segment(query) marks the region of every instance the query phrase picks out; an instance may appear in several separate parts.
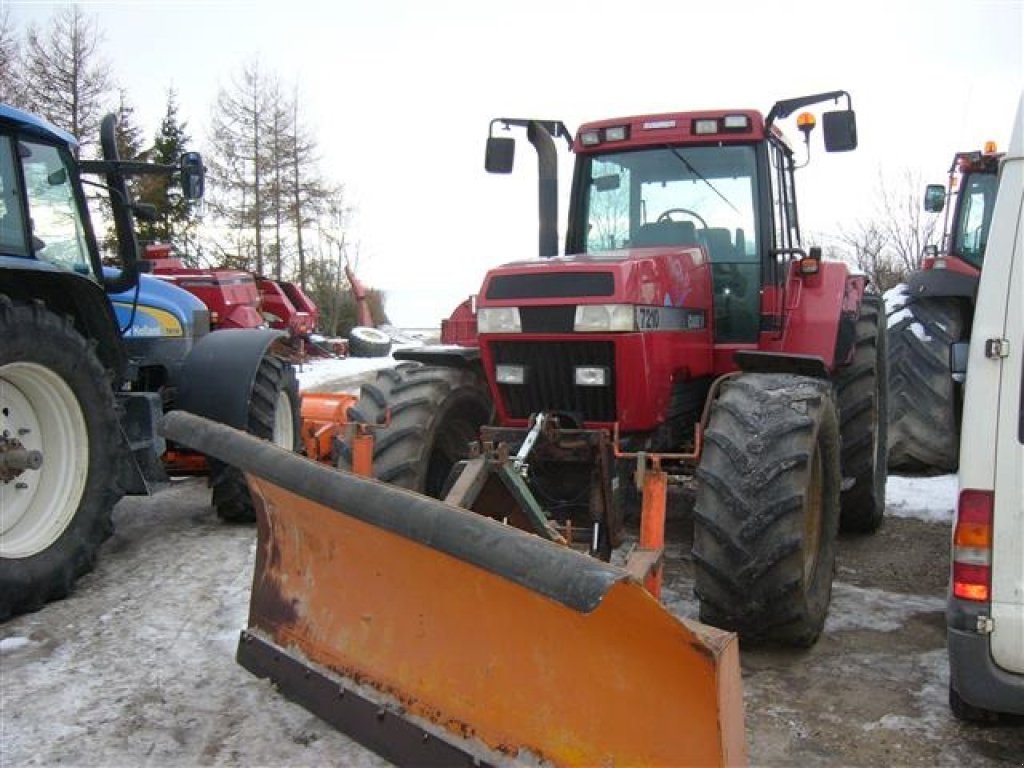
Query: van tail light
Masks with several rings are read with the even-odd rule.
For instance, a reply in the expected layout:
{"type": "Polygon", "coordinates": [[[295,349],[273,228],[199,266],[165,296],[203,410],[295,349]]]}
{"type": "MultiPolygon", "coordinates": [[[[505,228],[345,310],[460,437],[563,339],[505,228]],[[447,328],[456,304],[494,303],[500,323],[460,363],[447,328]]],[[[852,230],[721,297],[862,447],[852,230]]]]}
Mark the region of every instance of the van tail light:
{"type": "Polygon", "coordinates": [[[960,493],[953,539],[952,586],[954,596],[961,599],[981,602],[990,601],[991,591],[992,525],[994,497],[992,491],[964,490],[960,493]]]}

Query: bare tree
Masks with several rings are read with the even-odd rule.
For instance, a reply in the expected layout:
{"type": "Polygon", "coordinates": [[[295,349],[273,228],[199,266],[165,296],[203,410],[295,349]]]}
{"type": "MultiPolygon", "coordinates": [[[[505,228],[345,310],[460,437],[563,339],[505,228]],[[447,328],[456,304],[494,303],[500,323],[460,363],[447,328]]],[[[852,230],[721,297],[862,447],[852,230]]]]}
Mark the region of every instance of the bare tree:
{"type": "Polygon", "coordinates": [[[267,101],[267,81],[260,71],[258,60],[244,65],[240,78],[219,92],[211,124],[211,142],[213,150],[209,163],[210,190],[209,205],[214,215],[230,227],[235,241],[226,247],[224,243],[215,243],[215,249],[221,252],[226,262],[244,269],[254,268],[257,273],[262,273],[264,268],[263,236],[267,210],[264,185],[267,166],[267,148],[262,117],[267,101]]]}
{"type": "Polygon", "coordinates": [[[904,274],[919,269],[921,265],[925,246],[934,242],[937,228],[941,225],[937,216],[924,210],[922,200],[924,185],[919,175],[906,169],[897,183],[888,183],[880,173],[879,185],[882,213],[880,225],[887,238],[888,247],[892,254],[895,267],[904,274]]]}
{"type": "MultiPolygon", "coordinates": [[[[295,236],[295,245],[297,261],[297,278],[302,289],[306,287],[307,254],[304,231],[313,224],[321,213],[330,209],[330,200],[338,201],[335,205],[342,205],[344,190],[340,185],[332,188],[320,175],[316,141],[299,119],[299,97],[295,92],[291,103],[293,112],[292,121],[293,134],[289,148],[290,154],[288,158],[289,172],[286,187],[288,195],[288,213],[295,236]]],[[[343,220],[347,222],[347,213],[343,220]]]]}
{"type": "Polygon", "coordinates": [[[25,106],[23,98],[23,90],[21,86],[20,46],[18,38],[14,29],[10,22],[9,8],[4,8],[0,13],[0,101],[17,107],[25,106]]]}
{"type": "Polygon", "coordinates": [[[838,228],[837,245],[850,262],[867,274],[878,288],[883,291],[904,280],[910,272],[920,268],[924,247],[935,240],[939,223],[938,217],[924,211],[921,196],[924,186],[919,177],[905,170],[897,182],[890,181],[880,171],[876,196],[877,204],[872,216],[838,228]]]}
{"type": "Polygon", "coordinates": [[[78,137],[83,147],[95,143],[103,111],[103,103],[112,88],[109,64],[100,57],[102,37],[95,20],[84,15],[79,5],[70,4],[55,12],[44,31],[31,24],[28,29],[23,81],[26,105],[33,111],[78,137]]]}

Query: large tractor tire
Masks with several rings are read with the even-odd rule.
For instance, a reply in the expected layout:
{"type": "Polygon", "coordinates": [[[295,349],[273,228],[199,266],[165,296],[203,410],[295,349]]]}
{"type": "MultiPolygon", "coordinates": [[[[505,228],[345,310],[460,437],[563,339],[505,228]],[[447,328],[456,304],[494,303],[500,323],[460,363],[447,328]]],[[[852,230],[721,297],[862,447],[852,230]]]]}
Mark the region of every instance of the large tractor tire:
{"type": "Polygon", "coordinates": [[[851,363],[841,368],[835,380],[840,422],[842,482],[840,528],[843,532],[873,533],[881,525],[885,507],[885,490],[887,473],[888,387],[886,371],[886,336],[882,298],[865,294],[856,327],[855,349],[851,363]]]}
{"type": "Polygon", "coordinates": [[[959,422],[956,385],[951,376],[949,364],[950,345],[962,338],[963,322],[957,302],[941,299],[926,299],[912,302],[898,309],[890,316],[888,334],[890,403],[889,444],[889,468],[913,471],[953,472],[958,468],[959,422]]]}
{"type": "Polygon", "coordinates": [[[30,305],[15,305],[5,296],[0,299],[0,457],[39,451],[42,463],[34,470],[23,465],[0,464],[0,621],[16,613],[35,610],[47,602],[67,596],[78,577],[93,569],[100,544],[112,534],[111,510],[122,494],[117,478],[117,467],[122,455],[111,381],[89,343],[76,331],[70,319],[58,317],[38,301],[30,305]]]}
{"type": "MultiPolygon", "coordinates": [[[[470,370],[403,362],[395,368],[378,371],[374,382],[363,385],[359,400],[349,413],[351,421],[373,424],[383,423],[388,409],[391,415],[389,426],[374,431],[373,473],[377,479],[436,498],[440,497],[450,472],[457,462],[468,457],[470,443],[478,439],[481,426],[490,422],[493,404],[481,379],[470,370]]],[[[337,448],[339,468],[352,469],[352,455],[348,444],[339,442],[337,448]]]]}
{"type": "Polygon", "coordinates": [[[712,409],[698,474],[693,552],[701,621],[740,633],[745,640],[768,641],[802,647],[810,647],[821,633],[829,606],[835,561],[840,502],[839,426],[830,383],[796,375],[747,373],[727,383],[712,409]]]}
{"type": "MultiPolygon", "coordinates": [[[[250,397],[247,430],[251,434],[292,451],[300,448],[300,402],[296,377],[291,364],[268,352],[261,361],[250,397]]],[[[256,519],[252,498],[243,473],[235,468],[211,459],[210,464],[210,483],[212,487],[212,503],[219,517],[228,522],[248,523],[256,519]]]]}

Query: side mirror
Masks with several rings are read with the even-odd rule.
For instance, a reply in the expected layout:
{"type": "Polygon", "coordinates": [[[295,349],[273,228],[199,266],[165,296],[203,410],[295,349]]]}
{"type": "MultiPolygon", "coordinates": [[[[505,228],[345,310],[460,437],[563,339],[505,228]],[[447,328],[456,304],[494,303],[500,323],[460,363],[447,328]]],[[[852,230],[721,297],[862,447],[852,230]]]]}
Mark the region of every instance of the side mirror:
{"type": "Polygon", "coordinates": [[[182,155],[180,161],[180,172],[183,195],[186,200],[198,200],[203,197],[205,185],[205,168],[203,164],[201,154],[197,152],[187,152],[182,155]]]}
{"type": "Polygon", "coordinates": [[[515,139],[510,137],[496,137],[490,136],[487,140],[485,160],[485,168],[487,172],[507,174],[511,173],[514,165],[515,139]]]}
{"type": "Polygon", "coordinates": [[[857,136],[855,114],[853,110],[843,110],[823,113],[822,118],[825,149],[829,152],[838,152],[855,150],[857,146],[857,136]]]}
{"type": "Polygon", "coordinates": [[[965,341],[957,341],[950,345],[950,369],[953,380],[959,383],[963,383],[966,379],[968,359],[969,355],[969,342],[965,341]]]}
{"type": "Polygon", "coordinates": [[[946,191],[944,186],[940,184],[929,184],[926,188],[924,200],[924,207],[925,211],[933,213],[938,213],[943,211],[946,197],[946,191]]]}

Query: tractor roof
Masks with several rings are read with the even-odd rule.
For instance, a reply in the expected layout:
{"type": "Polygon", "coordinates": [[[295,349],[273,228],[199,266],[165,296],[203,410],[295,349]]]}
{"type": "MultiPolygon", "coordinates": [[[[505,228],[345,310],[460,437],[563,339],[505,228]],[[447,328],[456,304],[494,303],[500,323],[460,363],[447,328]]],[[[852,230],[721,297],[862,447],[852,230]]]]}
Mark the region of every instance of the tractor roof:
{"type": "Polygon", "coordinates": [[[5,104],[0,103],[0,123],[7,125],[14,125],[20,132],[33,134],[45,139],[66,144],[70,148],[77,146],[78,142],[71,134],[55,126],[38,116],[5,104]]]}
{"type": "Polygon", "coordinates": [[[573,150],[577,152],[599,151],[606,152],[616,143],[629,147],[659,144],[705,143],[711,141],[756,141],[765,138],[764,117],[760,111],[749,109],[718,109],[712,110],[651,114],[598,120],[582,124],[577,132],[573,150]]]}

